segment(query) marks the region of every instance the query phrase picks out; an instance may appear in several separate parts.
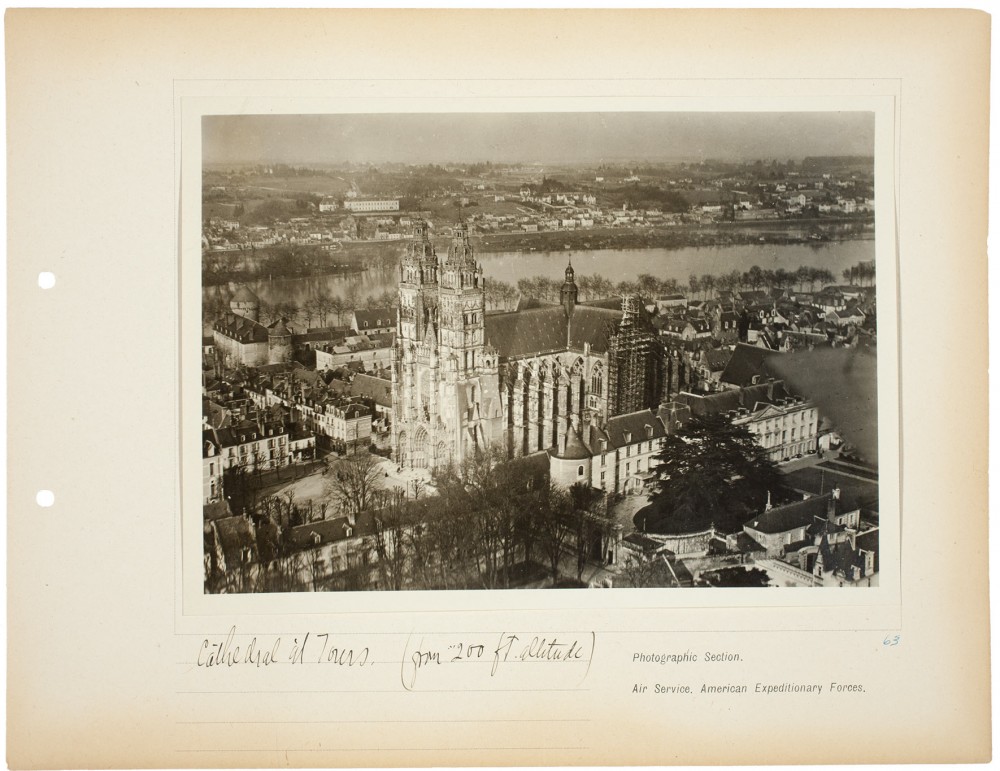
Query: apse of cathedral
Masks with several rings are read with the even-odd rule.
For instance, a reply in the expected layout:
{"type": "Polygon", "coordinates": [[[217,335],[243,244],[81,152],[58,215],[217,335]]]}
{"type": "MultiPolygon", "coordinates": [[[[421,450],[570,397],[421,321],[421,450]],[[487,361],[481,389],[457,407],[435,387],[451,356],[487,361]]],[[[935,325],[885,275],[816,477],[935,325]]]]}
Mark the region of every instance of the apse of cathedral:
{"type": "Polygon", "coordinates": [[[398,328],[393,353],[393,400],[392,447],[397,463],[406,468],[436,468],[495,444],[505,448],[510,457],[548,450],[557,455],[570,439],[573,446],[590,445],[590,427],[602,427],[610,417],[658,406],[663,386],[663,360],[648,315],[635,296],[580,303],[572,264],[567,266],[559,303],[510,312],[486,314],[484,277],[464,225],[457,225],[446,256],[437,254],[425,224],[419,224],[400,265],[398,328]]]}

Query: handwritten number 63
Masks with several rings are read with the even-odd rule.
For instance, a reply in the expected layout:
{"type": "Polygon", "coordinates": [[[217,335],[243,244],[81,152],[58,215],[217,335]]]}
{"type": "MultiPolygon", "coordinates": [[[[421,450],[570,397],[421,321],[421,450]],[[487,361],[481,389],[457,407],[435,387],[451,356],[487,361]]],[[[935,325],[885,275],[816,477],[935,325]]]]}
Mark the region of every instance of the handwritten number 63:
{"type": "Polygon", "coordinates": [[[899,634],[891,636],[888,635],[884,638],[883,643],[884,646],[895,646],[899,644],[902,637],[899,634]]]}

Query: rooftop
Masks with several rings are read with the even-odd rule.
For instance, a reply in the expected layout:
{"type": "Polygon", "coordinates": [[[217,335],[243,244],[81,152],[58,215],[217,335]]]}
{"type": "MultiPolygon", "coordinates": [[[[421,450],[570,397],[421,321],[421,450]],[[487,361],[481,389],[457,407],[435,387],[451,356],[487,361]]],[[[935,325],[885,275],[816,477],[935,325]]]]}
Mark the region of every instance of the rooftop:
{"type": "Polygon", "coordinates": [[[568,317],[562,305],[549,305],[505,313],[489,314],[485,315],[485,339],[505,358],[516,358],[542,352],[573,350],[582,351],[587,344],[593,352],[602,353],[608,351],[609,341],[622,317],[621,301],[618,297],[576,305],[568,317]]]}
{"type": "MultiPolygon", "coordinates": [[[[833,492],[775,507],[762,513],[747,521],[744,526],[762,533],[773,534],[781,533],[801,527],[812,527],[817,519],[827,521],[828,507],[833,499],[833,492]]],[[[837,501],[837,512],[850,509],[845,509],[842,501],[837,501]]]]}
{"type": "Polygon", "coordinates": [[[731,357],[720,378],[723,382],[738,386],[745,386],[753,384],[756,378],[767,377],[770,371],[767,366],[768,359],[779,354],[771,350],[743,343],[738,343],[735,348],[731,357]]]}

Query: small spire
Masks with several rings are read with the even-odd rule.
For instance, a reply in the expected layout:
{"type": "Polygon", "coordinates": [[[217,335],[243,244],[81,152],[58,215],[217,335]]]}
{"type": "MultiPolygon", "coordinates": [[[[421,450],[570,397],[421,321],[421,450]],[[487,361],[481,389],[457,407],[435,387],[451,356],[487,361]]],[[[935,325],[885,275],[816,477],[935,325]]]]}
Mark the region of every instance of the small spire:
{"type": "Polygon", "coordinates": [[[767,499],[767,501],[765,507],[765,511],[769,511],[772,509],[771,494],[770,490],[768,490],[767,499]]]}
{"type": "MultiPolygon", "coordinates": [[[[578,289],[575,283],[575,274],[570,259],[565,270],[565,280],[560,292],[561,296],[561,301],[567,316],[571,315],[578,300],[578,289]]],[[[569,335],[569,329],[567,326],[567,335],[569,335]]]]}

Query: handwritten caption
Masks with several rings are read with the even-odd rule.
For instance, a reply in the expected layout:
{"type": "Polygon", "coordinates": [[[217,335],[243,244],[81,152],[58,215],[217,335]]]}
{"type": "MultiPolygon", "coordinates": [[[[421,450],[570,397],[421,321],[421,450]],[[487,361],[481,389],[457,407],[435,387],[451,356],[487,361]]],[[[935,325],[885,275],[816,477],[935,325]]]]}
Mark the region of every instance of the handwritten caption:
{"type": "Polygon", "coordinates": [[[400,683],[408,690],[414,690],[419,676],[438,673],[439,668],[460,664],[479,664],[484,666],[476,668],[479,676],[488,669],[488,678],[495,678],[511,665],[533,663],[554,665],[547,674],[556,667],[579,677],[580,682],[589,672],[596,644],[596,636],[593,632],[582,635],[557,635],[517,634],[504,632],[497,636],[480,639],[448,639],[456,636],[444,635],[429,639],[425,635],[415,641],[412,636],[407,640],[400,668],[400,683]]]}
{"type": "Polygon", "coordinates": [[[321,664],[325,663],[349,667],[363,667],[372,664],[370,647],[346,647],[332,643],[330,634],[307,632],[300,637],[273,636],[260,641],[258,636],[252,636],[247,643],[241,644],[236,641],[237,631],[234,625],[225,637],[220,639],[205,638],[201,643],[197,656],[197,666],[206,668],[222,666],[228,667],[241,666],[267,667],[279,663],[303,664],[308,663],[321,664]]]}
{"type": "Polygon", "coordinates": [[[590,670],[596,645],[596,636],[593,632],[546,634],[502,632],[498,634],[410,634],[401,645],[398,637],[383,638],[376,643],[344,644],[344,637],[313,631],[295,635],[244,635],[233,625],[225,635],[203,638],[199,644],[195,661],[197,669],[230,668],[271,668],[279,663],[303,666],[310,664],[355,671],[370,671],[387,675],[394,670],[396,683],[405,690],[463,688],[521,679],[541,688],[574,688],[584,681],[590,670]]]}

